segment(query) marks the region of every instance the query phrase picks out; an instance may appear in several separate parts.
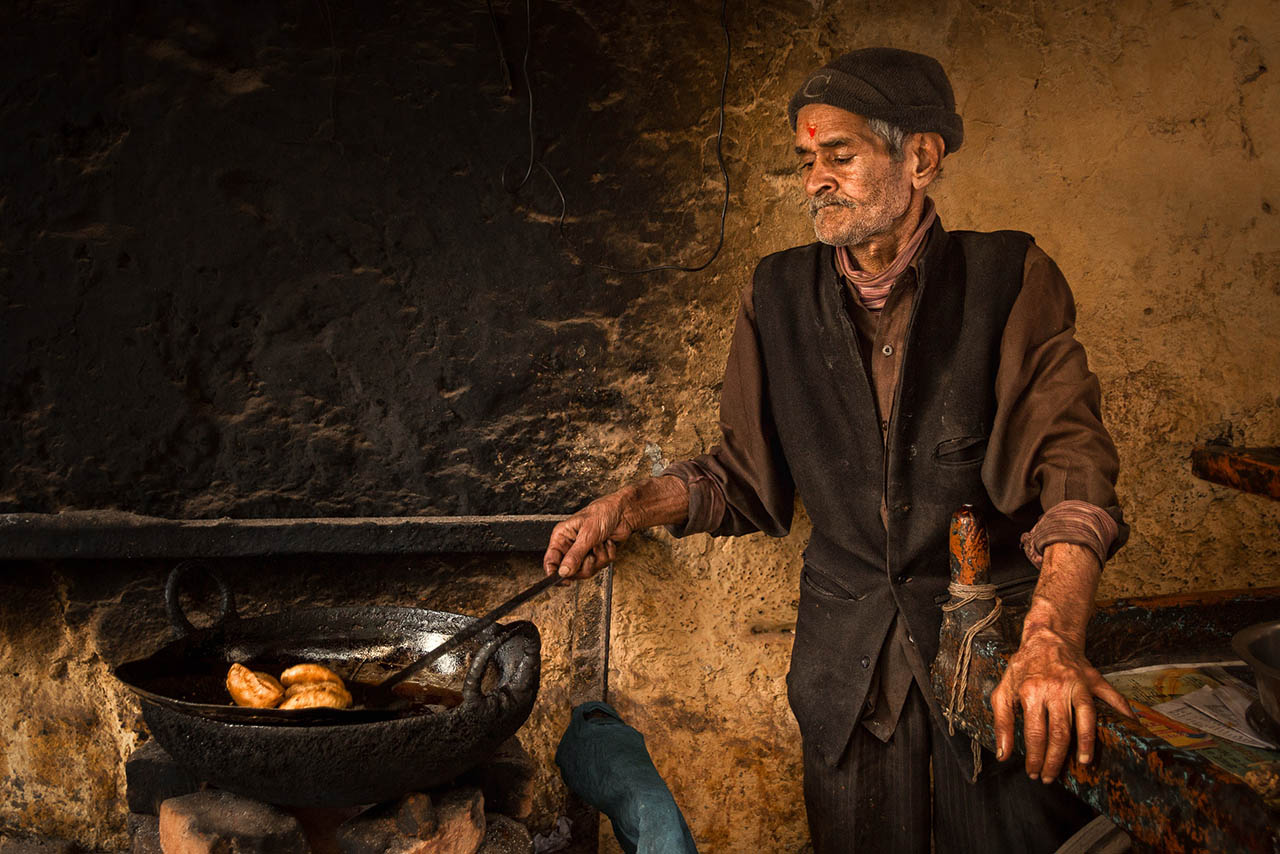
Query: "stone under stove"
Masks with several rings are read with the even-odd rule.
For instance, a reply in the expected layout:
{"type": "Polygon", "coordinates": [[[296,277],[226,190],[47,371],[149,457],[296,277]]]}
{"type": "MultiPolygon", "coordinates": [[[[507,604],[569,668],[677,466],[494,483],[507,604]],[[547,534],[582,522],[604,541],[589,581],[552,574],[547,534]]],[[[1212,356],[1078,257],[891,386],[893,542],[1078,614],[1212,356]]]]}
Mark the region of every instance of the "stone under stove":
{"type": "Polygon", "coordinates": [[[189,774],[153,741],[145,742],[126,763],[131,854],[366,854],[533,854],[534,843],[525,823],[532,813],[536,768],[527,752],[514,737],[500,748],[492,759],[448,785],[425,792],[414,792],[383,804],[328,808],[297,808],[276,806],[204,785],[189,774]]]}

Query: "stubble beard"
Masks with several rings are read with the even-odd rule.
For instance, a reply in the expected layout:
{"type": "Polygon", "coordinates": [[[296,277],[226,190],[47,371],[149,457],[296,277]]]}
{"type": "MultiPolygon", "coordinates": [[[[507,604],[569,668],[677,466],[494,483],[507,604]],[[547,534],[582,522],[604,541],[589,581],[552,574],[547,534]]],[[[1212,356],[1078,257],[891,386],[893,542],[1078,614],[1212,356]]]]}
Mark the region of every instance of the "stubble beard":
{"type": "Polygon", "coordinates": [[[878,187],[863,204],[837,197],[829,196],[811,199],[808,206],[813,222],[815,235],[820,242],[835,246],[854,246],[864,244],[873,238],[890,231],[895,223],[906,211],[910,204],[910,192],[907,185],[886,182],[878,187]],[[831,215],[821,216],[821,210],[836,206],[850,212],[839,223],[833,222],[831,215]]]}

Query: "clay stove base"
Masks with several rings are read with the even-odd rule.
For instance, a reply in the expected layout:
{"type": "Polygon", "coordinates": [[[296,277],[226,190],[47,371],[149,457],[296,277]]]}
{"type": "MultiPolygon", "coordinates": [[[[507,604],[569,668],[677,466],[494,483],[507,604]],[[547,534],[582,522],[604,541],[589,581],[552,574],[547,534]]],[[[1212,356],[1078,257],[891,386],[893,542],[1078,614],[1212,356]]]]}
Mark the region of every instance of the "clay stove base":
{"type": "Polygon", "coordinates": [[[271,854],[532,854],[533,846],[529,832],[520,821],[531,813],[534,768],[523,748],[513,739],[490,762],[451,785],[428,793],[410,793],[395,802],[371,806],[330,809],[281,808],[227,792],[205,787],[188,775],[153,741],[144,745],[126,762],[132,854],[212,854],[219,851],[271,854]]]}

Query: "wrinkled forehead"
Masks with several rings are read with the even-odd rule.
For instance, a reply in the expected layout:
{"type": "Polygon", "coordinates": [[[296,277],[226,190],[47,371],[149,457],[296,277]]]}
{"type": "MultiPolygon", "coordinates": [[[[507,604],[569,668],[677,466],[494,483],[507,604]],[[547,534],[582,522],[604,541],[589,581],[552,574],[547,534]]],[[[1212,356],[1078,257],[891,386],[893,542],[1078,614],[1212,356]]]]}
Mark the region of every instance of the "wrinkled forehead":
{"type": "Polygon", "coordinates": [[[836,137],[851,137],[874,142],[875,136],[870,129],[865,118],[852,112],[826,104],[810,104],[801,108],[797,115],[795,138],[798,147],[807,147],[817,145],[836,137]]]}

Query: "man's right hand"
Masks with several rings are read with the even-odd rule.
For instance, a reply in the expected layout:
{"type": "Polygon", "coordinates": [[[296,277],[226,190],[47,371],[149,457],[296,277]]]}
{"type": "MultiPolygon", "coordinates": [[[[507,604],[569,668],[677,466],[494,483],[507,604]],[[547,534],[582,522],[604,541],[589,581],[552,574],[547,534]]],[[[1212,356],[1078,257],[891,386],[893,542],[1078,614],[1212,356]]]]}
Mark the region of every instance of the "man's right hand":
{"type": "Polygon", "coordinates": [[[658,524],[680,524],[687,517],[689,501],[688,487],[677,477],[661,476],[651,478],[598,499],[556,526],[553,530],[543,563],[546,575],[557,573],[566,580],[588,578],[612,562],[616,556],[617,546],[636,531],[658,524]]]}
{"type": "Polygon", "coordinates": [[[617,545],[626,540],[634,530],[626,523],[627,490],[621,490],[594,501],[554,528],[544,559],[544,570],[547,576],[558,572],[565,579],[580,579],[590,577],[613,561],[617,545]]]}

